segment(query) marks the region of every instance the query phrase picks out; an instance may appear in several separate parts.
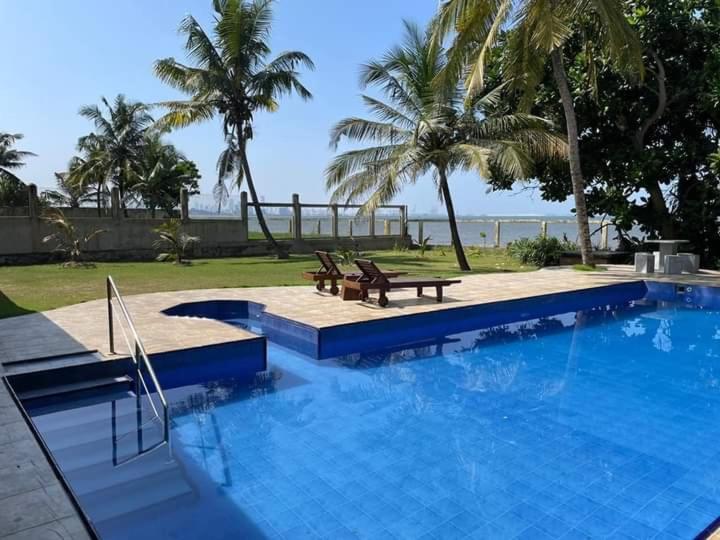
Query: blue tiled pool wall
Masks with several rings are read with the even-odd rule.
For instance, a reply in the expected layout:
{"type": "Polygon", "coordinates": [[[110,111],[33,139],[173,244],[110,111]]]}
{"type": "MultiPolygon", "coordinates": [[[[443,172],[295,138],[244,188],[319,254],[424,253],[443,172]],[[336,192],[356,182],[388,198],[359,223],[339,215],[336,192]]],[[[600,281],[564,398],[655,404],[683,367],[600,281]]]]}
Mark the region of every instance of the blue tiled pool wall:
{"type": "Polygon", "coordinates": [[[206,318],[211,318],[248,329],[253,332],[262,334],[273,341],[313,357],[318,358],[319,331],[315,328],[293,320],[267,313],[263,304],[249,301],[237,300],[213,300],[186,303],[178,305],[163,311],[166,315],[206,318]]]}
{"type": "Polygon", "coordinates": [[[517,321],[534,319],[574,311],[591,309],[600,306],[610,306],[623,304],[643,298],[647,291],[644,282],[635,282],[549,295],[479,305],[466,307],[331,327],[320,329],[319,358],[330,358],[373,349],[378,350],[386,347],[422,341],[432,336],[438,336],[501,325],[517,321]]]}
{"type": "Polygon", "coordinates": [[[716,287],[692,285],[681,285],[672,283],[668,283],[647,281],[645,284],[647,288],[646,299],[658,302],[669,302],[675,304],[682,304],[688,307],[695,308],[716,310],[720,309],[720,288],[716,287]]]}
{"type": "Polygon", "coordinates": [[[390,347],[402,348],[407,345],[445,335],[582,310],[646,302],[668,302],[689,307],[720,308],[719,288],[703,286],[684,286],[668,283],[638,281],[562,293],[478,305],[335,326],[318,329],[305,324],[266,312],[264,305],[250,301],[218,300],[181,304],[165,311],[166,315],[205,317],[219,320],[240,326],[261,334],[276,343],[316,359],[325,359],[384,350],[390,347]]]}
{"type": "Polygon", "coordinates": [[[267,370],[266,340],[261,337],[257,338],[164,353],[152,354],[152,361],[162,388],[173,388],[186,386],[211,380],[218,380],[228,378],[237,378],[244,379],[254,377],[256,373],[267,370]]]}

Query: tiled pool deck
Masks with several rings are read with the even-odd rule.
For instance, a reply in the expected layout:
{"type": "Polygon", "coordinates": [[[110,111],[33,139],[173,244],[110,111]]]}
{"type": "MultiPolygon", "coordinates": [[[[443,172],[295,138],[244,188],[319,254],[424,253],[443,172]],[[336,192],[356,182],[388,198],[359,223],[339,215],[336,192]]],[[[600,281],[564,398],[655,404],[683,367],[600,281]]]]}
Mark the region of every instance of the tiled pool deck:
{"type": "MultiPolygon", "coordinates": [[[[320,328],[337,325],[576,290],[643,279],[720,286],[720,273],[708,272],[694,276],[638,276],[627,267],[613,266],[604,272],[579,272],[568,269],[555,269],[523,274],[490,274],[465,276],[462,283],[447,289],[445,303],[436,303],[432,297],[416,298],[413,290],[393,292],[388,308],[357,302],[342,302],[339,298],[318,292],[311,286],[234,289],[214,289],[147,294],[127,297],[126,302],[150,354],[250,339],[255,335],[217,321],[166,317],[161,311],[181,303],[211,300],[246,300],[265,304],[267,312],[320,328]]],[[[4,385],[0,385],[0,539],[88,538],[82,523],[4,385]]],[[[0,375],[3,371],[1,362],[50,356],[96,349],[107,359],[113,358],[108,349],[107,330],[107,306],[103,299],[41,313],[0,320],[0,375]]]]}

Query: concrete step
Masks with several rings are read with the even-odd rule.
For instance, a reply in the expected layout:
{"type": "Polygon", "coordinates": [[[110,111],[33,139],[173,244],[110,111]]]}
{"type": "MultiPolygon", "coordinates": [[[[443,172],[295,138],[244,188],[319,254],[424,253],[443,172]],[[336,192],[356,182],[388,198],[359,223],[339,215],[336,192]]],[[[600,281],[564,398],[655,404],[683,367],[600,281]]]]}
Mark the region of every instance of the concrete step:
{"type": "Polygon", "coordinates": [[[65,384],[28,391],[18,394],[18,398],[22,401],[27,401],[54,396],[71,394],[98,389],[104,389],[115,386],[127,386],[129,390],[134,379],[126,375],[125,376],[115,377],[99,378],[76,383],[65,384]]]}

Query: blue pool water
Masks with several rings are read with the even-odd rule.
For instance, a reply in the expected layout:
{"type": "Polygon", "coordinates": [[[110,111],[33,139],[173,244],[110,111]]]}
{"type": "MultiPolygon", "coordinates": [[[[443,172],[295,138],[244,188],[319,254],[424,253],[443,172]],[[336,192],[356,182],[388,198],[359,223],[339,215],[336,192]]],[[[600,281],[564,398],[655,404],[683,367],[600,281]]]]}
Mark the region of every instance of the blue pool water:
{"type": "MultiPolygon", "coordinates": [[[[40,405],[29,412],[103,539],[382,538],[694,538],[720,514],[720,310],[645,299],[444,336],[430,336],[413,346],[318,361],[271,342],[268,352],[269,371],[251,380],[218,380],[168,391],[173,407],[172,456],[163,448],[117,468],[110,462],[111,452],[123,454],[123,443],[110,445],[107,424],[110,400],[87,399],[61,407],[40,405]],[[119,474],[122,493],[148,503],[122,503],[107,477],[119,474]],[[70,438],[63,428],[75,430],[70,438]]],[[[134,397],[112,396],[118,421],[132,426],[134,397]]],[[[152,422],[144,425],[146,441],[158,435],[152,422]]],[[[253,326],[253,321],[237,320],[236,324],[253,326]]]]}

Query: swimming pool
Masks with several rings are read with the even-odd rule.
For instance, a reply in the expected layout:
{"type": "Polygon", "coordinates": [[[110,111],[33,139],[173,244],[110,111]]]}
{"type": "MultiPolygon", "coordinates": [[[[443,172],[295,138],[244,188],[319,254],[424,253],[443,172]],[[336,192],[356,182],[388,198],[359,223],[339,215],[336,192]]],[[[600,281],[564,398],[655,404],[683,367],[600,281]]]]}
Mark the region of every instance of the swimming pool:
{"type": "MultiPolygon", "coordinates": [[[[163,448],[119,466],[112,463],[130,453],[139,433],[147,442],[158,436],[158,427],[150,421],[138,429],[133,395],[88,396],[60,403],[25,404],[66,479],[102,538],[606,538],[693,538],[720,515],[720,363],[720,310],[715,292],[654,285],[645,293],[577,310],[556,306],[551,314],[463,332],[428,333],[412,344],[319,360],[271,341],[268,350],[268,371],[254,378],[212,380],[167,391],[173,410],[172,455],[163,448]]],[[[262,333],[255,317],[228,320],[262,333]]]]}

